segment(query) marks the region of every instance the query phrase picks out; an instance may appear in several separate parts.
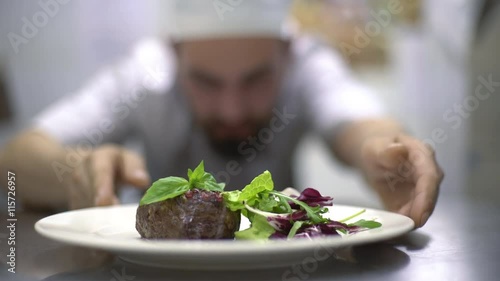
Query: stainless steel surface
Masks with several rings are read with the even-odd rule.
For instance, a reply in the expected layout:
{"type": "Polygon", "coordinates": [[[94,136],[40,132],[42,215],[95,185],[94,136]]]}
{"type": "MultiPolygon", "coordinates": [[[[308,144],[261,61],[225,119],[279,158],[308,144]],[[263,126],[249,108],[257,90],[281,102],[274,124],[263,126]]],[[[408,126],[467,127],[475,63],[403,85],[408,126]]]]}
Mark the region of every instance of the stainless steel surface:
{"type": "MultiPolygon", "coordinates": [[[[362,280],[500,280],[500,205],[492,200],[487,201],[442,194],[435,213],[427,225],[421,229],[394,240],[346,249],[338,253],[339,258],[332,257],[317,263],[312,257],[296,267],[280,268],[271,270],[199,272],[155,269],[127,263],[106,253],[69,246],[43,238],[34,231],[33,223],[48,214],[32,213],[19,213],[17,233],[17,272],[15,276],[7,272],[6,263],[7,244],[5,235],[0,238],[1,260],[0,271],[0,280],[93,280],[114,281],[180,280],[362,280]],[[13,279],[24,277],[27,279],[13,279]]],[[[0,221],[6,222],[6,218],[3,214],[0,221]]]]}

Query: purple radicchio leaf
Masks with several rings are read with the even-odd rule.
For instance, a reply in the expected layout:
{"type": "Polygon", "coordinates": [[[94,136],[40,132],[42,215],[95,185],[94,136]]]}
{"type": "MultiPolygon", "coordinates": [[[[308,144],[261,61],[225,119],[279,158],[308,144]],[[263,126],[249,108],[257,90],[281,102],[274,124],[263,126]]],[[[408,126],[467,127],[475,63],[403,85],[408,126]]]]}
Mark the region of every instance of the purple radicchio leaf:
{"type": "Polygon", "coordinates": [[[307,220],[307,212],[302,210],[299,211],[295,211],[291,214],[275,216],[271,217],[267,217],[267,220],[271,226],[272,226],[278,231],[280,231],[284,233],[288,233],[292,227],[294,222],[297,221],[307,220]]]}
{"type": "MultiPolygon", "coordinates": [[[[350,226],[344,223],[336,221],[331,220],[326,223],[310,224],[306,224],[298,230],[294,238],[314,238],[328,236],[337,236],[340,234],[336,231],[342,231],[349,234],[353,234],[361,231],[366,229],[358,226],[350,226]]],[[[291,228],[292,224],[288,221],[287,222],[289,223],[288,227],[281,230],[277,230],[270,238],[275,239],[287,239],[287,234],[291,228]]]]}
{"type": "Polygon", "coordinates": [[[364,229],[358,226],[350,226],[344,223],[336,221],[331,220],[325,224],[325,226],[335,231],[336,230],[344,231],[345,232],[349,234],[357,233],[358,232],[364,229]]]}
{"type": "MultiPolygon", "coordinates": [[[[305,188],[307,189],[303,190],[299,196],[294,198],[305,203],[311,207],[323,206],[332,206],[332,202],[333,198],[329,196],[322,196],[318,190],[311,188],[305,188]]],[[[293,202],[289,202],[291,208],[294,209],[299,209],[299,206],[293,202]]]]}

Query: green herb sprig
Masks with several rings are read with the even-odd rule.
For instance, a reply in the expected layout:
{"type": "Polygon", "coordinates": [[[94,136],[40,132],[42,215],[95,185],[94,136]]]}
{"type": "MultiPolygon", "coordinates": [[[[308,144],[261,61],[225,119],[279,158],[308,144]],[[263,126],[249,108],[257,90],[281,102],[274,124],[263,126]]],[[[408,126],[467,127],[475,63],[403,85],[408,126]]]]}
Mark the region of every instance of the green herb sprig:
{"type": "Polygon", "coordinates": [[[172,176],[160,179],[154,182],[150,188],[147,191],[140,201],[140,205],[145,205],[154,203],[177,197],[191,189],[196,188],[203,190],[220,192],[224,191],[225,183],[217,183],[213,175],[205,171],[204,162],[203,161],[193,170],[189,169],[187,175],[187,179],[180,177],[176,177],[172,176]]]}

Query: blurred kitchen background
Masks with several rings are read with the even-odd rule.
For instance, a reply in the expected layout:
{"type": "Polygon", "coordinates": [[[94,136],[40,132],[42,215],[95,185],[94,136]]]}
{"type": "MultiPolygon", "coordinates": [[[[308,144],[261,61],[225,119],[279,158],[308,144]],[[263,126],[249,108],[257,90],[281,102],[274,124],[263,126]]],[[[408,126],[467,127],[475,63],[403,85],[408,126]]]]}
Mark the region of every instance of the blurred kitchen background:
{"type": "MultiPolygon", "coordinates": [[[[466,175],[472,169],[481,169],[481,156],[470,145],[470,128],[481,125],[483,121],[463,116],[460,126],[442,116],[453,109],[455,104],[463,104],[477,80],[471,78],[469,60],[471,51],[469,47],[474,45],[476,20],[481,9],[475,0],[322,0],[297,0],[292,11],[303,32],[309,32],[321,37],[345,56],[357,77],[375,89],[385,101],[391,114],[403,122],[410,132],[432,144],[446,173],[446,178],[442,188],[445,193],[455,193],[466,189],[466,175]],[[381,17],[380,11],[386,11],[394,4],[399,4],[398,13],[390,13],[388,17],[381,17]]],[[[0,2],[0,118],[0,147],[14,133],[29,124],[32,117],[53,102],[79,88],[96,70],[123,57],[138,39],[164,33],[164,17],[168,17],[167,6],[160,0],[134,1],[110,0],[63,0],[18,0],[0,2]],[[37,27],[32,38],[14,48],[7,35],[11,33],[21,34],[25,21],[43,20],[43,3],[57,3],[57,9],[41,27],[37,27]]],[[[305,139],[297,156],[296,167],[302,187],[312,186],[335,196],[337,202],[378,206],[377,199],[367,191],[360,177],[329,158],[325,147],[314,135],[305,139]]],[[[480,104],[474,111],[492,110],[483,114],[484,118],[493,118],[492,124],[500,129],[498,110],[480,104]]]]}

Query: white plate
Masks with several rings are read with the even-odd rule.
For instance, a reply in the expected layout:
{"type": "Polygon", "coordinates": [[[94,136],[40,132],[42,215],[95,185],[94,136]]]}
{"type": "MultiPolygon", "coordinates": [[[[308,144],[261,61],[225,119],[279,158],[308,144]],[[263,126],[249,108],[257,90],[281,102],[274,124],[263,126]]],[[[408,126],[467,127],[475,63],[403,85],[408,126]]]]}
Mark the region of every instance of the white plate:
{"type": "MultiPolygon", "coordinates": [[[[265,268],[286,266],[299,263],[311,258],[319,260],[332,253],[332,249],[374,242],[392,238],[413,230],[414,224],[412,220],[404,216],[384,211],[369,209],[363,214],[355,219],[375,219],[382,223],[382,227],[343,237],[334,236],[309,240],[305,239],[262,241],[208,240],[149,240],[141,239],[135,228],[135,221],[137,204],[106,207],[99,207],[65,212],[47,217],[40,220],[35,224],[36,231],[46,237],[69,244],[105,250],[115,253],[123,259],[130,262],[152,266],[183,269],[211,270],[265,268]]],[[[330,212],[325,216],[339,220],[363,209],[358,207],[336,205],[329,208],[330,212]]],[[[245,217],[241,224],[241,230],[250,226],[245,217]]]]}

